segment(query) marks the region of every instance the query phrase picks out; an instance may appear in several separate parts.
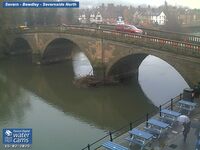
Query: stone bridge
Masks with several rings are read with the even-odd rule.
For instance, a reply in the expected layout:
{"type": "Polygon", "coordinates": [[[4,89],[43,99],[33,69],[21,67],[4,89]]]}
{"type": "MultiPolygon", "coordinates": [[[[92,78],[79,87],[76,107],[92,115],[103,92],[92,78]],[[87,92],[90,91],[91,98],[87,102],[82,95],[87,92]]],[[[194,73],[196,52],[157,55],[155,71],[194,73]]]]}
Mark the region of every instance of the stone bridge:
{"type": "Polygon", "coordinates": [[[9,43],[10,47],[9,52],[11,54],[17,54],[26,52],[30,52],[32,55],[32,61],[37,64],[58,61],[65,59],[70,59],[77,50],[84,52],[88,58],[97,76],[105,77],[113,77],[118,79],[122,79],[133,76],[134,73],[137,77],[139,66],[146,56],[153,55],[164,60],[176,69],[190,85],[196,84],[200,79],[200,43],[195,39],[200,39],[200,38],[196,37],[194,39],[196,43],[177,40],[172,40],[164,38],[146,35],[136,35],[134,34],[117,32],[112,30],[90,28],[74,26],[69,26],[65,27],[51,27],[47,28],[43,27],[18,31],[9,31],[9,43]]]}

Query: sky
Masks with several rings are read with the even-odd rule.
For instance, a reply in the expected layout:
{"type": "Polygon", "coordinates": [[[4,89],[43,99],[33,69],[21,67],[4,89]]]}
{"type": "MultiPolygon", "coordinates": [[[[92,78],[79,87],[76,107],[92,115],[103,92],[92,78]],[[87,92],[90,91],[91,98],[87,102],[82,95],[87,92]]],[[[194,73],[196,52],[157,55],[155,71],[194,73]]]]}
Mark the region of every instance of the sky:
{"type": "MultiPolygon", "coordinates": [[[[87,8],[92,7],[98,5],[100,5],[102,3],[111,3],[125,5],[133,5],[135,6],[144,4],[154,6],[159,6],[164,4],[165,0],[79,0],[81,8],[82,7],[89,7],[87,8]]],[[[200,0],[166,0],[168,4],[170,4],[174,6],[186,6],[193,9],[195,8],[199,8],[200,10],[200,0]]]]}

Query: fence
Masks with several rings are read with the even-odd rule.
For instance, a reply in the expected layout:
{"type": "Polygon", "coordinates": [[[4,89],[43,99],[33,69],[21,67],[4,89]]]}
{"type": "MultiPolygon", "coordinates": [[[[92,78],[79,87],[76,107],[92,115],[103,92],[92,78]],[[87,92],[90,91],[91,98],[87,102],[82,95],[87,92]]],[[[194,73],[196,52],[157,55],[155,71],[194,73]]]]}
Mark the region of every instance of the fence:
{"type": "Polygon", "coordinates": [[[175,103],[182,98],[182,94],[181,94],[173,98],[160,106],[158,111],[153,111],[145,115],[140,117],[136,120],[125,125],[119,129],[114,131],[109,131],[108,134],[92,143],[87,145],[87,146],[81,149],[82,150],[95,150],[99,149],[104,142],[108,141],[112,141],[118,138],[124,134],[126,133],[133,128],[137,126],[143,122],[145,122],[148,118],[149,117],[153,116],[158,113],[160,112],[161,108],[170,108],[172,110],[175,103]]]}

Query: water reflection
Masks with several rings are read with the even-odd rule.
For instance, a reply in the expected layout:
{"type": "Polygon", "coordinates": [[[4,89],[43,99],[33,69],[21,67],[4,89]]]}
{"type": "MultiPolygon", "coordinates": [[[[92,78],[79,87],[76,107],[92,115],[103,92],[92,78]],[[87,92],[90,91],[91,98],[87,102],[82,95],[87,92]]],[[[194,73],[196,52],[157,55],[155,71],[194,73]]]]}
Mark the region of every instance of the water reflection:
{"type": "Polygon", "coordinates": [[[24,113],[29,109],[30,105],[30,104],[27,100],[28,98],[26,94],[24,94],[23,89],[19,88],[18,85],[17,85],[10,80],[9,81],[5,75],[4,77],[1,73],[0,80],[0,124],[3,124],[11,119],[17,122],[21,122],[23,121],[24,113]]]}
{"type": "Polygon", "coordinates": [[[72,66],[72,62],[68,62],[43,66],[34,65],[25,60],[27,58],[16,57],[0,62],[0,74],[5,77],[2,77],[3,83],[5,79],[10,83],[1,84],[5,91],[0,94],[0,99],[4,101],[6,108],[11,112],[15,111],[16,115],[20,115],[22,119],[15,116],[11,117],[4,114],[7,110],[1,111],[0,118],[1,120],[5,120],[3,124],[0,124],[0,128],[9,127],[29,127],[33,128],[34,134],[34,141],[33,150],[43,149],[47,149],[51,150],[56,149],[66,149],[66,145],[68,149],[80,149],[88,143],[105,135],[108,130],[114,130],[135,119],[153,110],[154,108],[148,101],[137,83],[112,87],[104,87],[89,89],[78,89],[73,84],[74,75],[72,66]],[[14,95],[8,99],[4,99],[4,94],[2,94],[7,92],[8,95],[14,95]],[[19,106],[17,105],[13,108],[14,103],[19,103],[19,106]],[[22,110],[23,114],[19,112],[17,112],[22,110]]]}
{"type": "MultiPolygon", "coordinates": [[[[143,114],[138,108],[146,106],[147,110],[151,110],[151,106],[146,100],[140,88],[136,83],[128,85],[113,87],[104,87],[92,89],[80,89],[76,88],[73,84],[73,70],[70,63],[64,63],[62,64],[57,64],[46,66],[32,67],[32,71],[25,69],[27,67],[16,68],[14,71],[14,68],[8,72],[7,76],[22,86],[38,95],[47,101],[47,103],[52,105],[62,111],[70,114],[84,120],[94,126],[105,129],[112,128],[118,128],[123,123],[127,123],[142,113],[143,114]],[[23,78],[23,76],[32,77],[29,79],[23,78]],[[140,99],[140,103],[138,103],[138,99],[140,99]],[[12,76],[15,71],[15,76],[12,76]],[[129,114],[133,114],[130,117],[129,114]],[[133,104],[134,106],[129,105],[133,104]],[[135,91],[134,93],[131,91],[135,91]],[[29,74],[32,73],[32,75],[29,74]]],[[[31,66],[27,66],[28,68],[31,66]]]]}
{"type": "Polygon", "coordinates": [[[148,98],[152,101],[154,105],[158,106],[164,103],[172,98],[176,96],[183,91],[184,88],[189,87],[188,85],[182,77],[174,68],[164,61],[160,59],[157,57],[149,55],[142,63],[140,66],[139,71],[139,82],[144,92],[148,98]]]}
{"type": "Polygon", "coordinates": [[[90,62],[83,52],[76,52],[73,57],[72,64],[73,62],[74,75],[75,73],[75,78],[79,78],[87,75],[93,75],[93,69],[90,63],[90,62]]]}
{"type": "MultiPolygon", "coordinates": [[[[45,149],[51,150],[58,149],[72,149],[80,149],[90,142],[102,137],[109,130],[115,130],[127,123],[138,118],[155,109],[145,96],[144,92],[156,106],[175,96],[182,91],[183,88],[188,86],[179,74],[170,66],[163,61],[155,57],[151,56],[147,57],[140,66],[139,73],[139,79],[140,85],[135,80],[130,84],[111,87],[105,87],[80,89],[75,87],[73,83],[75,71],[76,77],[80,75],[85,75],[92,70],[91,66],[88,67],[89,62],[81,52],[74,56],[74,62],[69,61],[64,63],[41,66],[32,64],[26,57],[12,57],[7,60],[1,61],[0,66],[0,128],[11,127],[28,127],[33,128],[34,136],[34,142],[32,150],[45,149]],[[86,72],[82,72],[87,66],[86,72]],[[140,84],[143,90],[141,90],[140,84]]],[[[2,150],[2,143],[0,147],[2,150]]]]}

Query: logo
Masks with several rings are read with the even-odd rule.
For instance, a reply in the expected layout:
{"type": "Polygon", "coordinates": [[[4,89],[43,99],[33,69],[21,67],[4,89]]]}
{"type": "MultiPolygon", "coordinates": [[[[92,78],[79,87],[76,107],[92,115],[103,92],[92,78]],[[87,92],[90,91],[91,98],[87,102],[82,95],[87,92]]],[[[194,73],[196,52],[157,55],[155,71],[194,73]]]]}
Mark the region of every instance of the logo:
{"type": "Polygon", "coordinates": [[[13,133],[9,130],[6,130],[5,133],[7,136],[11,136],[12,134],[13,133]]]}
{"type": "Polygon", "coordinates": [[[4,147],[13,148],[11,147],[18,148],[16,147],[24,148],[22,147],[26,148],[30,147],[30,146],[32,143],[32,129],[26,128],[10,128],[8,129],[3,129],[3,140],[2,140],[4,145],[6,146],[4,147]]]}

